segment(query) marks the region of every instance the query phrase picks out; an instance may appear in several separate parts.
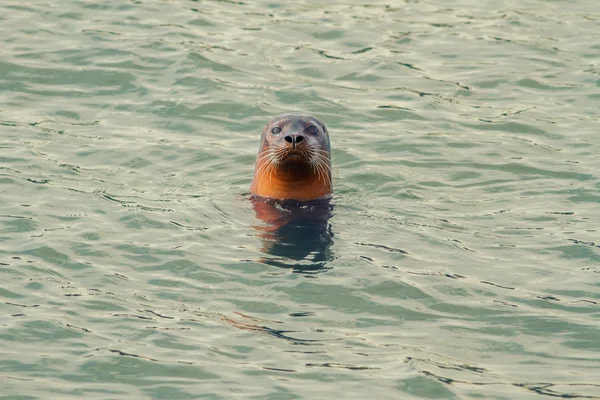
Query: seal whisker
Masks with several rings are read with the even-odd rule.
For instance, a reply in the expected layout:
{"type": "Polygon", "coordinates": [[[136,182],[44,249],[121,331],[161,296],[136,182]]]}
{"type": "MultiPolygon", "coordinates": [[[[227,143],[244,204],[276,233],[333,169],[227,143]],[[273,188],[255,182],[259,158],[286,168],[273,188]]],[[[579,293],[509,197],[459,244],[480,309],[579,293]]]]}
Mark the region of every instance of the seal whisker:
{"type": "Polygon", "coordinates": [[[262,155],[257,158],[257,162],[265,160],[273,157],[272,151],[267,151],[266,153],[262,155]]]}
{"type": "Polygon", "coordinates": [[[260,166],[256,171],[255,173],[256,175],[260,174],[264,174],[268,176],[271,183],[272,177],[272,175],[277,164],[273,154],[266,154],[269,156],[264,159],[263,159],[260,166]]]}
{"type": "Polygon", "coordinates": [[[310,152],[310,163],[312,168],[319,176],[320,178],[320,173],[319,169],[320,159],[319,155],[317,151],[314,150],[310,152]]]}
{"type": "Polygon", "coordinates": [[[311,166],[315,171],[320,179],[326,184],[328,177],[328,175],[330,180],[331,172],[330,162],[329,160],[328,153],[322,149],[313,149],[310,156],[311,162],[311,166]]]}
{"type": "Polygon", "coordinates": [[[272,180],[273,174],[277,165],[278,165],[278,161],[275,155],[273,155],[268,161],[268,166],[267,171],[269,179],[269,182],[272,183],[272,180]]]}
{"type": "Polygon", "coordinates": [[[274,149],[270,149],[271,155],[272,155],[271,159],[273,162],[280,163],[284,157],[284,155],[287,151],[287,148],[284,146],[280,146],[274,149]]]}
{"type": "Polygon", "coordinates": [[[319,163],[319,168],[321,176],[322,176],[323,182],[325,182],[328,180],[327,175],[326,164],[321,163],[320,165],[319,163]]]}
{"type": "Polygon", "coordinates": [[[323,170],[322,164],[320,163],[316,163],[315,162],[314,167],[317,173],[318,178],[324,182],[326,182],[325,177],[323,170]]]}

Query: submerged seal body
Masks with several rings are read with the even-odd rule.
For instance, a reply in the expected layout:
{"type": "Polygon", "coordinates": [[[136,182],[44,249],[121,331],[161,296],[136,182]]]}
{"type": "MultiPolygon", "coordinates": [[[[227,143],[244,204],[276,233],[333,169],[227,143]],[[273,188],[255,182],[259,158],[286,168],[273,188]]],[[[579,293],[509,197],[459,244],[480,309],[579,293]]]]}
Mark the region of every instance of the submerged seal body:
{"type": "Polygon", "coordinates": [[[309,115],[295,114],[283,114],[272,119],[263,129],[251,189],[253,195],[269,199],[307,201],[330,198],[333,191],[331,171],[331,153],[329,136],[325,125],[317,119],[309,115]]]}

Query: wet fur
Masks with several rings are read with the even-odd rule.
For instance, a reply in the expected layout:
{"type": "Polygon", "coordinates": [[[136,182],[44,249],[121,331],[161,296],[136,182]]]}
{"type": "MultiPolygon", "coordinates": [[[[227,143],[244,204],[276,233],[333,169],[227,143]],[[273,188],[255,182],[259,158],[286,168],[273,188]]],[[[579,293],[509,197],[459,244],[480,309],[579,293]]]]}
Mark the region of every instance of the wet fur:
{"type": "Polygon", "coordinates": [[[323,123],[313,117],[305,115],[285,114],[272,119],[263,130],[251,190],[254,195],[270,198],[306,201],[330,196],[332,192],[331,164],[329,136],[323,123]],[[295,134],[300,133],[304,140],[294,147],[283,139],[290,131],[295,134]],[[306,134],[296,128],[301,127],[305,129],[312,125],[316,126],[319,130],[318,135],[306,134]],[[276,125],[283,128],[279,137],[270,136],[272,127],[276,125]]]}

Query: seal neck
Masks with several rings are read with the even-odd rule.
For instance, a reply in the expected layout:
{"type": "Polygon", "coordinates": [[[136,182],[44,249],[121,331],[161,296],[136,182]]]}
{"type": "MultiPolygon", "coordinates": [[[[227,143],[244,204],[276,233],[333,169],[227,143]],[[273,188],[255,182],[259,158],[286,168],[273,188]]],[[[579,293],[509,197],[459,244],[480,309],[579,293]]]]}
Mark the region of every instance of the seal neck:
{"type": "MultiPolygon", "coordinates": [[[[326,197],[332,193],[331,176],[319,176],[309,165],[301,163],[284,163],[270,173],[266,174],[255,174],[252,183],[251,192],[258,196],[276,199],[288,199],[302,201],[308,201],[326,197]]],[[[260,171],[261,165],[257,165],[257,171],[260,171]]]]}

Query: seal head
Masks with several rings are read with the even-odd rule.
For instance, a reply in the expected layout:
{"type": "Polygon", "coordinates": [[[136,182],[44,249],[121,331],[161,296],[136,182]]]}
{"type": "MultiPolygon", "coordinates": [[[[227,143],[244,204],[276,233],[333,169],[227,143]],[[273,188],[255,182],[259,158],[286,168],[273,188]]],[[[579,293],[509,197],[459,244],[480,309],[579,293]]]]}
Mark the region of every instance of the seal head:
{"type": "Polygon", "coordinates": [[[253,195],[272,199],[306,201],[329,198],[332,193],[331,156],[329,135],[325,126],[321,121],[309,115],[295,114],[283,114],[272,119],[263,129],[251,189],[253,195]]]}

